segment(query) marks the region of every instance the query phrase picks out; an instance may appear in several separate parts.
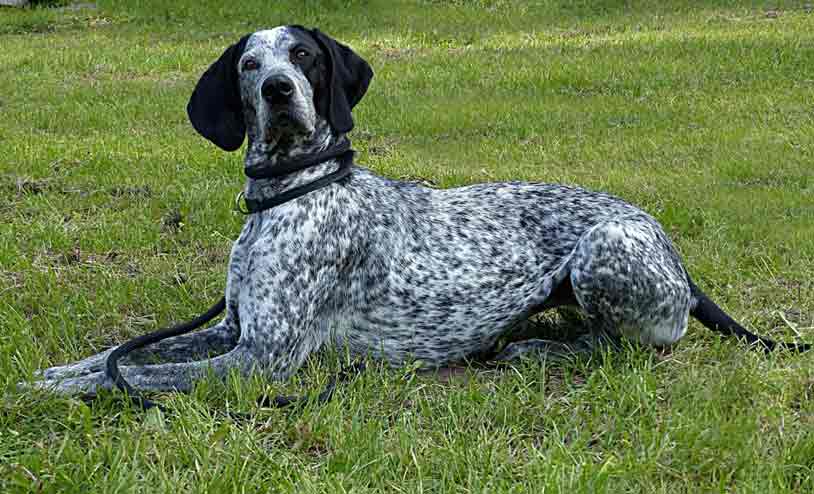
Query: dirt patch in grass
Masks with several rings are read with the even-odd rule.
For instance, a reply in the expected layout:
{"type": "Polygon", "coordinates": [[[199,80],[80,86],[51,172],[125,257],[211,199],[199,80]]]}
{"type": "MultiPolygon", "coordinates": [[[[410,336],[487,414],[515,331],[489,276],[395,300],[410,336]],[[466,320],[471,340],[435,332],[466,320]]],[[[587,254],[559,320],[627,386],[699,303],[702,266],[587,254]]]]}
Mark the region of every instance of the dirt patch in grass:
{"type": "Polygon", "coordinates": [[[164,214],[161,220],[161,228],[164,233],[175,233],[179,232],[183,225],[183,215],[179,209],[171,209],[164,214]]]}
{"type": "MultiPolygon", "coordinates": [[[[53,177],[36,179],[31,177],[7,174],[0,179],[0,191],[20,199],[28,195],[54,194],[86,197],[97,194],[103,195],[118,199],[148,199],[153,197],[155,191],[148,185],[124,185],[105,188],[95,188],[90,186],[66,184],[64,179],[60,177],[53,177]]],[[[65,162],[54,162],[55,171],[59,171],[65,162]]]]}
{"type": "Polygon", "coordinates": [[[7,292],[21,289],[24,287],[25,275],[23,272],[9,271],[0,270],[0,296],[7,292]]]}
{"type": "Polygon", "coordinates": [[[105,193],[113,197],[122,197],[135,198],[133,197],[149,198],[153,196],[153,191],[151,187],[147,185],[141,186],[117,186],[106,190],[105,193]]]}
{"type": "Polygon", "coordinates": [[[55,179],[35,179],[27,177],[12,175],[6,175],[2,183],[2,189],[8,193],[20,197],[24,195],[36,195],[44,193],[54,189],[55,183],[55,179]]]}
{"type": "Polygon", "coordinates": [[[46,249],[33,256],[32,265],[42,270],[61,270],[78,267],[88,270],[101,270],[108,271],[112,269],[120,276],[127,277],[137,276],[142,273],[142,268],[134,256],[125,255],[121,252],[113,250],[101,253],[84,252],[78,245],[64,250],[46,249]]]}
{"type": "Polygon", "coordinates": [[[410,59],[429,54],[430,50],[426,49],[411,47],[402,48],[387,46],[381,43],[374,43],[370,46],[375,50],[375,54],[387,62],[392,62],[410,59]]]}

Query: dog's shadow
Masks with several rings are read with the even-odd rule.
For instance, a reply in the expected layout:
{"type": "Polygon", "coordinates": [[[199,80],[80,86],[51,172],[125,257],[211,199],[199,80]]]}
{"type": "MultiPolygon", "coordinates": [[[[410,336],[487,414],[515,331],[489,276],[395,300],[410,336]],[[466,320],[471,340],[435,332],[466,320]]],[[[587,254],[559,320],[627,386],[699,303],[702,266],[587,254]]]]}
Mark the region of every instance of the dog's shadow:
{"type": "Polygon", "coordinates": [[[514,342],[532,339],[543,339],[551,341],[566,343],[573,342],[581,336],[590,332],[590,321],[580,310],[574,307],[562,307],[538,313],[525,320],[521,321],[511,328],[498,344],[504,346],[514,342]]]}
{"type": "Polygon", "coordinates": [[[530,340],[544,340],[557,343],[567,344],[576,342],[583,336],[591,332],[591,321],[576,307],[565,306],[538,313],[516,323],[487,350],[469,357],[466,361],[440,368],[421,371],[422,375],[436,373],[443,380],[466,373],[467,369],[476,371],[493,370],[518,362],[514,361],[499,361],[495,359],[509,344],[530,340]]]}

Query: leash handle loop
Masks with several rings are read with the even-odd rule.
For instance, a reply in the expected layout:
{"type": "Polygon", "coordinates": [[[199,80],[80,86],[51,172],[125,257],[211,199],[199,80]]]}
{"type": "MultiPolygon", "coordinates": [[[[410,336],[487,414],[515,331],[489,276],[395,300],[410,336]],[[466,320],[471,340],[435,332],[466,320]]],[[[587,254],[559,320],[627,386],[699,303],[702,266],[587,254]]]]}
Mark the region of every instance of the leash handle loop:
{"type": "Polygon", "coordinates": [[[240,213],[244,215],[248,215],[252,213],[252,212],[248,210],[245,206],[245,198],[244,191],[242,190],[236,195],[234,205],[233,207],[235,211],[240,213]]]}

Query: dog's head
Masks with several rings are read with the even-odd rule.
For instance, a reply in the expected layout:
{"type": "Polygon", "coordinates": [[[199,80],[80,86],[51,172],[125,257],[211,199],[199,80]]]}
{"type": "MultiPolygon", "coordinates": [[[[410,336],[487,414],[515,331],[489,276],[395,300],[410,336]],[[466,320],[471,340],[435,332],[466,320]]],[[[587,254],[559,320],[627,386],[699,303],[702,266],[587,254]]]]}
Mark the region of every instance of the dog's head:
{"type": "Polygon", "coordinates": [[[240,147],[248,132],[250,144],[258,148],[257,152],[266,152],[281,143],[292,142],[302,143],[314,138],[318,128],[330,128],[335,137],[353,129],[351,110],[364,96],[373,75],[370,65],[346,46],[315,29],[309,30],[299,26],[282,26],[247,35],[231,46],[207,69],[198,82],[187,106],[190,121],[198,132],[224,150],[233,151],[240,147]]]}

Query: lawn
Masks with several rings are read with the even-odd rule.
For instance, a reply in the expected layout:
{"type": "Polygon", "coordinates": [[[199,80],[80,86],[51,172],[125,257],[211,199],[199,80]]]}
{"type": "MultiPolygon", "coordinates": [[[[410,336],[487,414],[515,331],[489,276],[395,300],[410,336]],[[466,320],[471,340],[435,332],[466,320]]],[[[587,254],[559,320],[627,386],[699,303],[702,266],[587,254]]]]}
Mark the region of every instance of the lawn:
{"type": "MultiPolygon", "coordinates": [[[[632,347],[570,364],[523,363],[502,369],[473,368],[435,375],[376,366],[339,390],[330,405],[293,411],[254,408],[258,394],[317,389],[340,366],[341,354],[320,355],[288,383],[205,381],[190,395],[160,395],[170,411],[142,413],[106,395],[91,407],[76,399],[14,390],[38,368],[79,359],[136,335],[199,314],[222,294],[228,252],[244,218],[231,210],[232,200],[243,184],[240,153],[223,153],[194,133],[184,109],[196,79],[227,45],[255,29],[291,23],[315,26],[356,48],[377,72],[370,90],[355,112],[357,125],[351,136],[360,163],[388,177],[426,180],[440,188],[507,179],[567,183],[611,192],[650,211],[669,231],[699,286],[755,333],[814,342],[814,7],[803,2],[690,1],[336,0],[265,1],[102,0],[97,4],[0,10],[0,492],[756,492],[811,492],[814,488],[814,369],[811,355],[761,355],[692,323],[687,336],[669,352],[632,347]],[[256,411],[248,422],[229,419],[225,410],[256,411]]],[[[542,322],[556,329],[561,316],[547,314],[542,322]]]]}

